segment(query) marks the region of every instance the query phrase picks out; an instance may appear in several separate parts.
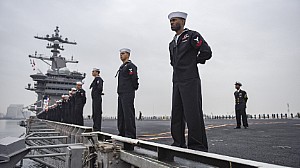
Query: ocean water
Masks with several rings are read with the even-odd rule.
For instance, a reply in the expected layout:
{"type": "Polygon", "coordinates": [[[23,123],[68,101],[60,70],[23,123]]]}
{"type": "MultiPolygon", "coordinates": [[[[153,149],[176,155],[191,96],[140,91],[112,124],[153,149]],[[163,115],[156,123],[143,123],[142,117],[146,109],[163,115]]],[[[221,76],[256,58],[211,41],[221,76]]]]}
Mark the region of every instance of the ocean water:
{"type": "MultiPolygon", "coordinates": [[[[10,136],[13,137],[19,137],[23,134],[25,135],[26,130],[25,128],[18,125],[18,123],[22,120],[0,120],[0,139],[10,136]]],[[[22,137],[24,137],[23,135],[22,137]]]]}
{"type": "MultiPolygon", "coordinates": [[[[26,128],[24,127],[19,126],[19,122],[22,120],[0,120],[0,139],[10,136],[13,137],[19,137],[24,138],[25,136],[26,128]]],[[[36,168],[45,167],[35,162],[28,159],[24,159],[22,168],[36,168]]],[[[16,164],[19,165],[20,163],[16,164]]],[[[1,150],[0,153],[1,155],[1,150]]]]}

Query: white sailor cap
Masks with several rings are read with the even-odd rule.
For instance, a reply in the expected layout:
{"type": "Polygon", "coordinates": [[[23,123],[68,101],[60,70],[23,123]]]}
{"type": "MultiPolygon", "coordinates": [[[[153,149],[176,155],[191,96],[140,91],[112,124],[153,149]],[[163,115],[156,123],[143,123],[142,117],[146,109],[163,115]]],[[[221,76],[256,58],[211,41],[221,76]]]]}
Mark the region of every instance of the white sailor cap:
{"type": "Polygon", "coordinates": [[[238,81],[234,84],[237,85],[242,86],[241,82],[238,82],[238,81]]]}
{"type": "Polygon", "coordinates": [[[75,88],[70,89],[73,91],[74,91],[78,90],[75,88]]]}
{"type": "Polygon", "coordinates": [[[127,48],[123,48],[119,50],[121,52],[119,53],[124,52],[130,53],[131,51],[131,50],[127,48]]]}
{"type": "Polygon", "coordinates": [[[92,71],[95,71],[100,72],[100,69],[98,68],[93,68],[92,71]]]}
{"type": "Polygon", "coordinates": [[[77,84],[75,85],[83,85],[83,83],[79,81],[75,83],[77,84]]]}
{"type": "MultiPolygon", "coordinates": [[[[62,98],[68,98],[70,96],[68,95],[62,95],[62,98]]],[[[68,92],[71,93],[71,91],[68,92]]]]}
{"type": "Polygon", "coordinates": [[[186,19],[187,18],[187,14],[188,13],[182,12],[176,11],[178,12],[173,12],[168,15],[168,19],[171,20],[173,18],[179,18],[186,19]]]}

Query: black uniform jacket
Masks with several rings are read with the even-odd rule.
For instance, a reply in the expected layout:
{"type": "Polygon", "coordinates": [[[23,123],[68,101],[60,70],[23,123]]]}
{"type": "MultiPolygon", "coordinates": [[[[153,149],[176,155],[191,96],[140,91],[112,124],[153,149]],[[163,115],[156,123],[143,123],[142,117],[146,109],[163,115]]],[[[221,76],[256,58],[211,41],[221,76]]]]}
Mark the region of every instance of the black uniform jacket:
{"type": "Polygon", "coordinates": [[[246,91],[242,90],[238,90],[240,91],[236,91],[234,92],[235,100],[235,106],[236,110],[242,109],[247,107],[246,106],[246,105],[248,98],[246,91]]]}
{"type": "Polygon", "coordinates": [[[93,100],[94,99],[100,99],[103,91],[103,82],[104,82],[102,78],[98,76],[97,78],[96,76],[90,86],[90,90],[92,87],[91,95],[93,100]]]}
{"type": "Polygon", "coordinates": [[[137,68],[130,60],[127,62],[122,64],[119,69],[118,72],[118,82],[117,93],[124,93],[133,92],[138,89],[139,85],[138,80],[137,68]]]}
{"type": "Polygon", "coordinates": [[[86,95],[84,90],[82,89],[78,89],[80,90],[77,90],[74,97],[75,101],[75,106],[82,105],[84,105],[86,102],[86,95]]]}
{"type": "Polygon", "coordinates": [[[198,32],[186,29],[185,29],[183,33],[178,37],[177,44],[176,43],[175,38],[169,43],[169,47],[171,64],[173,67],[173,82],[179,81],[183,81],[189,79],[195,78],[199,78],[197,63],[203,64],[212,57],[212,53],[211,49],[207,43],[203,38],[198,32]]]}

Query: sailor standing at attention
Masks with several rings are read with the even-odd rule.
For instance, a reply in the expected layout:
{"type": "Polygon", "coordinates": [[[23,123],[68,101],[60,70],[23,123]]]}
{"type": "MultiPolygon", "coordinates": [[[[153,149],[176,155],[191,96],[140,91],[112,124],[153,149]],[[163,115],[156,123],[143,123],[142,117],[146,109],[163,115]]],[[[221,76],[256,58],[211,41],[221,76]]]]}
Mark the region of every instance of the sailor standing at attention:
{"type": "MultiPolygon", "coordinates": [[[[117,77],[118,75],[118,85],[117,89],[118,97],[118,115],[117,113],[118,118],[117,127],[118,125],[119,135],[122,136],[127,137],[135,139],[136,137],[135,113],[134,102],[135,96],[135,92],[138,88],[139,85],[138,80],[137,68],[129,59],[131,50],[127,48],[122,48],[124,49],[120,49],[120,58],[123,63],[120,67],[116,75],[117,77]]],[[[131,145],[125,145],[124,148],[126,150],[133,150],[133,146],[131,145]]]]}
{"type": "Polygon", "coordinates": [[[102,104],[103,86],[103,80],[100,76],[100,71],[98,68],[94,68],[92,71],[92,75],[94,78],[94,79],[90,86],[90,89],[92,89],[91,93],[92,101],[92,109],[93,127],[94,131],[101,131],[102,112],[102,104]]]}
{"type": "Polygon", "coordinates": [[[75,106],[75,98],[76,88],[71,88],[71,92],[69,92],[69,117],[70,115],[69,119],[69,123],[71,124],[75,124],[76,122],[75,106]]]}
{"type": "Polygon", "coordinates": [[[83,110],[84,106],[86,103],[86,97],[85,90],[82,89],[82,84],[84,83],[80,82],[76,82],[76,89],[77,89],[74,96],[75,102],[75,107],[74,109],[76,118],[75,123],[75,124],[83,126],[84,125],[83,118],[83,110]]]}
{"type": "Polygon", "coordinates": [[[68,118],[70,118],[69,113],[69,106],[68,102],[69,96],[67,95],[62,95],[62,107],[63,115],[62,120],[64,123],[68,123],[68,118]]]}
{"type": "Polygon", "coordinates": [[[197,64],[205,64],[206,61],[212,57],[212,52],[209,46],[202,36],[197,32],[184,28],[186,22],[187,14],[183,12],[173,12],[168,15],[168,19],[170,20],[171,30],[176,32],[174,39],[169,44],[171,66],[173,67],[173,89],[172,104],[171,133],[174,141],[172,146],[180,147],[203,151],[208,151],[208,147],[203,116],[202,105],[201,84],[197,64]],[[185,141],[185,123],[187,123],[188,130],[187,147],[185,141]]]}
{"type": "Polygon", "coordinates": [[[237,82],[236,81],[235,86],[236,91],[234,92],[235,102],[235,109],[236,117],[237,127],[236,125],[235,129],[240,129],[241,127],[241,118],[242,116],[243,125],[246,130],[248,127],[247,117],[246,112],[246,105],[248,98],[246,91],[240,89],[240,87],[243,85],[239,82],[237,82]]]}

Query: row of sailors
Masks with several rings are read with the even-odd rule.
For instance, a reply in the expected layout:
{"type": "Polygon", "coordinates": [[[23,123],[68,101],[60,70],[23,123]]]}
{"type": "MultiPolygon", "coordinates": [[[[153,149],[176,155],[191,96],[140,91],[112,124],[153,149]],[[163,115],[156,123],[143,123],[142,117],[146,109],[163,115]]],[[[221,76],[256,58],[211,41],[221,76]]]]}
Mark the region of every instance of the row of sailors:
{"type": "Polygon", "coordinates": [[[55,104],[50,106],[46,107],[44,111],[38,114],[37,117],[41,119],[45,119],[59,122],[70,123],[68,124],[84,125],[83,120],[83,110],[84,106],[86,103],[86,96],[85,92],[82,88],[82,84],[81,82],[77,82],[76,84],[76,88],[72,88],[70,92],[69,90],[69,95],[62,95],[62,99],[57,101],[56,102],[55,104]]]}

